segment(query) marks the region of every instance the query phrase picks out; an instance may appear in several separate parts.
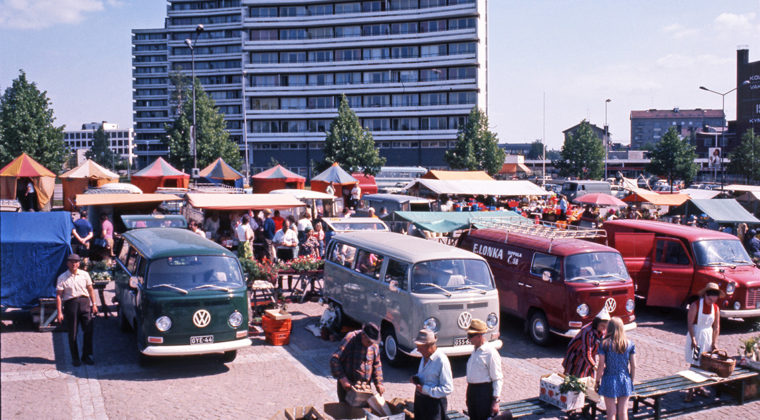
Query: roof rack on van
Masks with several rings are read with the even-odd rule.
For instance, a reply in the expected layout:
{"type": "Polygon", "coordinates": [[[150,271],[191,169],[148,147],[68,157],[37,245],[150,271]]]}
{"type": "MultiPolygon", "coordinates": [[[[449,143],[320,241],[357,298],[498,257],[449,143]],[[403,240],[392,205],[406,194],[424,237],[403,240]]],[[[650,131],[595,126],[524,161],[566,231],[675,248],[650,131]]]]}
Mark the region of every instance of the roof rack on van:
{"type": "Polygon", "coordinates": [[[529,220],[517,220],[514,218],[480,218],[476,217],[471,219],[471,225],[475,225],[488,228],[500,229],[509,232],[519,233],[553,239],[563,238],[580,239],[588,239],[607,238],[605,229],[598,229],[588,228],[570,225],[560,225],[556,223],[541,221],[537,223],[529,220]]]}

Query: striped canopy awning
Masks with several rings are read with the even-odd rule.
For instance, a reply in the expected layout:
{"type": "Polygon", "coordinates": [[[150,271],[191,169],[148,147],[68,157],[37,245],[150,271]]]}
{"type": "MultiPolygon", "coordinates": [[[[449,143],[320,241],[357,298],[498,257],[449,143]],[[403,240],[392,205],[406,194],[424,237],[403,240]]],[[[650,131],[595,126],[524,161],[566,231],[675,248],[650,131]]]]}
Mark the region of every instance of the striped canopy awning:
{"type": "Polygon", "coordinates": [[[199,172],[200,177],[219,180],[233,181],[244,177],[242,175],[228,164],[220,157],[205,168],[199,172]]]}
{"type": "Polygon", "coordinates": [[[56,175],[33,159],[25,153],[23,153],[0,170],[0,176],[15,177],[55,177],[56,175]]]}
{"type": "Polygon", "coordinates": [[[143,169],[133,175],[133,177],[155,177],[178,176],[185,176],[189,177],[189,175],[175,168],[167,162],[162,157],[158,157],[155,161],[143,169]]]}
{"type": "Polygon", "coordinates": [[[305,178],[287,169],[280,165],[276,165],[276,166],[252,176],[252,178],[257,179],[283,179],[287,182],[295,182],[305,180],[305,178]]]}

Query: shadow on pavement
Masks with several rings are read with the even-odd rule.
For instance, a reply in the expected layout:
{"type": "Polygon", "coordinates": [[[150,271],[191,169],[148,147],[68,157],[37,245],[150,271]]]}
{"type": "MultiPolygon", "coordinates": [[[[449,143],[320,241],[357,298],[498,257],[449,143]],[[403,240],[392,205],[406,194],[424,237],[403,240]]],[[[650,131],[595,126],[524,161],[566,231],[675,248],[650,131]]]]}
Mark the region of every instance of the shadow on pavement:
{"type": "Polygon", "coordinates": [[[8,357],[0,359],[0,362],[4,363],[8,363],[24,365],[35,364],[55,364],[57,361],[40,357],[8,357]]]}

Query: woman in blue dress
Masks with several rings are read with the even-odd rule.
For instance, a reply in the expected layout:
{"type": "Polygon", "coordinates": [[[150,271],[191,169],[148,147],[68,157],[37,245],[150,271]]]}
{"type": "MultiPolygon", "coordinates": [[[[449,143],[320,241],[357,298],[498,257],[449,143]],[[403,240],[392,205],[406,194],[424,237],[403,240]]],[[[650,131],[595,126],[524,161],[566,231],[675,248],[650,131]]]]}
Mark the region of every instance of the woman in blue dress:
{"type": "Polygon", "coordinates": [[[636,368],[635,357],[635,347],[633,343],[627,340],[622,320],[618,317],[613,317],[609,324],[606,336],[599,350],[599,367],[596,378],[596,387],[598,394],[604,397],[607,413],[607,418],[613,420],[628,420],[627,407],[629,398],[633,393],[633,382],[636,368]]]}

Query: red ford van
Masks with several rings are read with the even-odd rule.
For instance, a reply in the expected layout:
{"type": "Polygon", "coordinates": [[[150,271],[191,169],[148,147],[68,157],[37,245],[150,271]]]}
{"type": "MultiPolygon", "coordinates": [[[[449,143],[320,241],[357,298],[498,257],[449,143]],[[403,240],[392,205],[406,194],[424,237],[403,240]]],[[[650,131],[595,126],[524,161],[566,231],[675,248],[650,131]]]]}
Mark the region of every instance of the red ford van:
{"type": "Polygon", "coordinates": [[[646,299],[648,305],[668,307],[685,307],[708,282],[716,282],[727,296],[719,301],[722,318],[749,318],[760,317],[760,270],[753,263],[738,238],[732,235],[712,230],[648,220],[615,220],[605,222],[604,227],[608,236],[608,243],[621,253],[635,283],[636,295],[646,299]]]}
{"type": "Polygon", "coordinates": [[[458,246],[482,256],[487,260],[494,275],[502,311],[527,320],[527,330],[532,340],[541,345],[549,344],[552,333],[567,337],[574,337],[582,326],[592,321],[596,314],[606,307],[611,316],[620,316],[628,329],[636,327],[634,311],[635,305],[633,284],[620,253],[610,247],[589,241],[568,237],[570,232],[560,231],[556,235],[550,234],[552,230],[538,225],[518,233],[504,229],[487,228],[471,230],[460,237],[458,246]]]}

